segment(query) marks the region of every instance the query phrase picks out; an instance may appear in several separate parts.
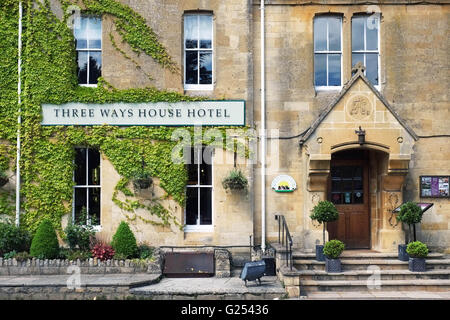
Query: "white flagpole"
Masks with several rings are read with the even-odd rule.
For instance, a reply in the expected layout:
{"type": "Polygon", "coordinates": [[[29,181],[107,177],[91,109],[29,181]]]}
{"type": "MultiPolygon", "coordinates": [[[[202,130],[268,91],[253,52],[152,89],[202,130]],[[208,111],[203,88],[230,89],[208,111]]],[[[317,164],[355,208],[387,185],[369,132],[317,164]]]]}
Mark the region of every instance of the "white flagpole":
{"type": "Polygon", "coordinates": [[[20,131],[22,119],[21,118],[21,75],[22,67],[21,69],[22,55],[22,13],[23,15],[22,1],[19,1],[19,20],[18,43],[18,102],[19,110],[18,108],[17,133],[17,145],[16,168],[16,218],[15,220],[16,226],[20,226],[20,190],[21,186],[20,175],[20,166],[21,144],[21,131],[20,131]]]}

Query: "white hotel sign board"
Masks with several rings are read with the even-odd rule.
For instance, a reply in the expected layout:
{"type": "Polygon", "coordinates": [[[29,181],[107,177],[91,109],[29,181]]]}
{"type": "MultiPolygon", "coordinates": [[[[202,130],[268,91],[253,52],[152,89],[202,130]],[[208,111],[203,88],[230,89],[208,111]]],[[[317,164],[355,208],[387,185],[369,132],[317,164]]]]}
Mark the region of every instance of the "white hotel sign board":
{"type": "Polygon", "coordinates": [[[104,104],[68,103],[60,105],[48,104],[42,104],[43,119],[41,125],[100,125],[129,126],[141,125],[144,126],[191,126],[195,125],[216,126],[241,126],[245,125],[245,100],[220,100],[218,101],[209,101],[179,102],[171,103],[167,102],[145,103],[108,103],[104,104]]]}

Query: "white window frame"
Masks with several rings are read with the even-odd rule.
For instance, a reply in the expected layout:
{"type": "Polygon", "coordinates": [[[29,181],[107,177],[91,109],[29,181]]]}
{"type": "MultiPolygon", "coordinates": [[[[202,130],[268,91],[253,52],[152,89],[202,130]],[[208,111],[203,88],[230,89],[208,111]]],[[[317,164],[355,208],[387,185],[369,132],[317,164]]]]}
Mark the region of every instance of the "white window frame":
{"type": "MultiPolygon", "coordinates": [[[[329,26],[328,19],[326,24],[327,26],[327,50],[316,50],[315,47],[314,34],[313,37],[314,55],[313,60],[314,62],[313,67],[315,64],[315,54],[326,54],[327,58],[326,60],[327,66],[327,85],[329,81],[328,54],[340,54],[341,60],[340,66],[341,80],[341,86],[315,86],[315,67],[314,70],[314,86],[316,91],[332,91],[341,90],[343,87],[343,17],[340,15],[320,15],[313,18],[316,19],[331,18],[329,17],[335,18],[339,18],[340,22],[340,36],[341,42],[340,51],[332,51],[328,50],[329,46],[329,26]]],[[[314,26],[314,20],[312,25],[314,26]]],[[[314,27],[313,31],[314,33],[314,27]]]]}
{"type": "MultiPolygon", "coordinates": [[[[352,47],[351,56],[351,63],[353,69],[353,54],[363,54],[364,58],[364,66],[366,66],[366,54],[375,53],[377,54],[378,72],[378,84],[376,85],[372,83],[373,86],[379,91],[381,87],[381,75],[380,54],[380,27],[381,13],[376,21],[378,22],[377,29],[378,34],[377,39],[377,44],[378,50],[367,50],[367,36],[366,32],[367,20],[371,15],[354,15],[352,18],[351,33],[353,29],[353,18],[359,18],[363,17],[364,23],[364,50],[355,50],[354,51],[352,47]]],[[[363,74],[366,75],[366,69],[363,74]]],[[[353,46],[353,41],[351,45],[353,46]]]]}
{"type": "MultiPolygon", "coordinates": [[[[183,15],[183,54],[184,78],[183,82],[184,86],[184,90],[210,91],[214,90],[215,75],[214,42],[214,17],[212,13],[187,13],[183,15]],[[186,51],[210,51],[212,55],[212,84],[186,84],[186,51]],[[212,21],[211,26],[211,48],[186,48],[186,34],[184,30],[185,22],[185,18],[188,16],[197,16],[197,41],[200,38],[199,33],[200,28],[199,25],[200,16],[210,16],[212,21]]],[[[199,65],[200,61],[198,61],[198,82],[200,79],[200,70],[199,65]]]]}
{"type": "MultiPolygon", "coordinates": [[[[90,225],[89,212],[89,188],[100,188],[100,218],[99,225],[93,226],[94,230],[98,232],[102,230],[101,221],[101,202],[102,196],[101,189],[102,173],[102,158],[100,155],[100,165],[99,163],[100,171],[100,185],[89,185],[89,179],[88,181],[89,173],[89,149],[99,150],[93,148],[85,147],[76,147],[75,149],[86,149],[86,185],[75,185],[75,169],[73,175],[73,183],[74,181],[72,204],[72,221],[75,221],[75,190],[78,188],[86,188],[86,211],[87,209],[86,225],[90,225]]],[[[76,165],[75,160],[73,160],[74,165],[76,165]]]]}
{"type": "MultiPolygon", "coordinates": [[[[77,53],[80,52],[86,52],[88,53],[87,74],[87,83],[85,84],[78,83],[79,86],[86,87],[96,87],[99,85],[97,84],[89,84],[89,56],[89,52],[100,52],[102,57],[102,68],[103,66],[103,57],[102,53],[103,45],[103,20],[101,16],[87,15],[81,15],[81,18],[100,18],[101,25],[100,23],[101,40],[100,49],[97,48],[93,49],[88,48],[84,49],[79,49],[75,48],[77,53]]],[[[88,31],[88,27],[86,27],[86,33],[87,48],[89,45],[89,39],[87,35],[88,34],[87,29],[88,31]]],[[[77,61],[77,66],[78,64],[78,59],[77,61]]]]}
{"type": "MultiPolygon", "coordinates": [[[[187,185],[186,188],[196,188],[198,193],[198,202],[197,209],[198,207],[197,224],[195,225],[189,225],[185,224],[184,228],[184,232],[214,232],[214,179],[213,158],[215,152],[211,151],[211,185],[200,185],[200,166],[203,160],[203,147],[193,147],[197,149],[197,158],[199,163],[197,163],[197,184],[193,185],[187,185]],[[200,214],[201,210],[200,203],[200,188],[211,188],[211,225],[200,225],[200,214]]],[[[184,213],[184,221],[186,221],[186,207],[184,213]]],[[[191,161],[195,161],[195,156],[191,161]]]]}

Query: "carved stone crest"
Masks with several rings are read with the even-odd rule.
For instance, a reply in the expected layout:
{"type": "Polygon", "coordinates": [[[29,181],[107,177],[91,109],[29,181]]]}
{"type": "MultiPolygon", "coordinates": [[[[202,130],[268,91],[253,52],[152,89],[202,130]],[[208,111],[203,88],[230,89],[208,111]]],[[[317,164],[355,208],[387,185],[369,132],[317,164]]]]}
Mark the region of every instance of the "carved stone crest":
{"type": "Polygon", "coordinates": [[[361,120],[362,120],[370,116],[372,112],[372,105],[371,103],[367,97],[361,95],[357,95],[350,100],[348,106],[348,112],[350,116],[356,119],[361,120]]]}

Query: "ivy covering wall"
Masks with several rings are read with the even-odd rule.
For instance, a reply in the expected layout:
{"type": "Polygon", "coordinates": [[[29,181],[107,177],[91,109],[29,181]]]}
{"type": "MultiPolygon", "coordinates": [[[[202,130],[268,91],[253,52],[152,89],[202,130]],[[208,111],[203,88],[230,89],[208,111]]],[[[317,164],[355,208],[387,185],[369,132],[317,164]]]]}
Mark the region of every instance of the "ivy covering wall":
{"type": "MultiPolygon", "coordinates": [[[[160,178],[160,186],[166,193],[164,199],[171,198],[183,206],[185,202],[185,190],[187,174],[184,164],[173,163],[171,156],[172,149],[179,142],[170,140],[175,127],[165,127],[63,126],[47,127],[41,126],[41,105],[45,103],[60,104],[69,102],[98,103],[127,102],[131,103],[164,101],[171,102],[199,100],[204,98],[187,96],[174,92],[167,92],[153,88],[118,90],[100,77],[97,88],[80,87],[77,82],[75,45],[73,34],[67,23],[69,6],[76,3],[89,13],[112,16],[118,35],[137,53],[149,55],[163,67],[175,72],[179,69],[142,16],[116,0],[77,1],[59,0],[65,14],[61,21],[51,10],[49,0],[37,1],[23,1],[24,8],[23,63],[22,124],[20,128],[22,140],[22,223],[33,233],[43,219],[50,219],[57,230],[62,231],[61,220],[63,216],[72,213],[74,147],[81,146],[97,148],[110,161],[121,176],[111,200],[125,212],[127,217],[132,220],[138,216],[142,221],[153,224],[181,226],[181,222],[161,204],[162,199],[153,199],[150,205],[139,200],[128,186],[131,179],[144,164],[145,169],[151,176],[160,178]],[[146,216],[136,215],[136,209],[145,209],[146,216]]],[[[0,152],[3,159],[0,164],[5,169],[15,162],[15,146],[17,126],[17,78],[18,0],[0,0],[0,138],[2,142],[0,152]]],[[[124,58],[131,59],[116,44],[118,40],[109,35],[114,47],[122,53],[124,58]]],[[[224,138],[222,148],[236,148],[235,144],[227,146],[224,138]]],[[[217,128],[224,137],[227,128],[217,128]]],[[[206,145],[212,141],[200,141],[206,145]]],[[[186,128],[193,134],[193,128],[186,128]]]]}

